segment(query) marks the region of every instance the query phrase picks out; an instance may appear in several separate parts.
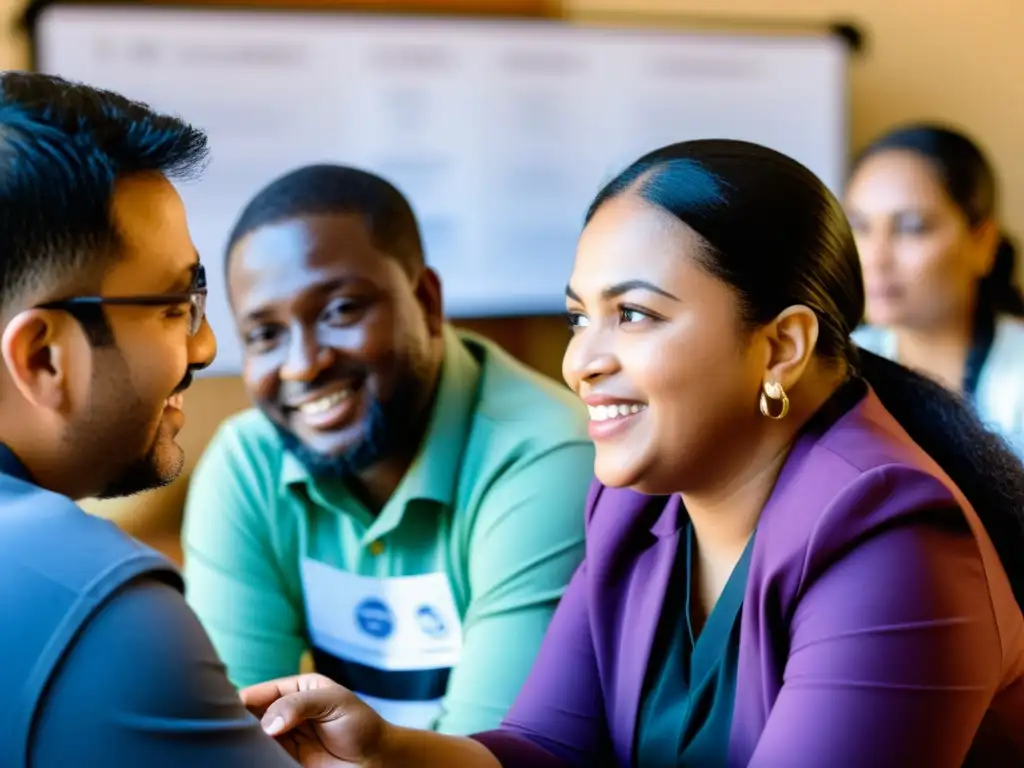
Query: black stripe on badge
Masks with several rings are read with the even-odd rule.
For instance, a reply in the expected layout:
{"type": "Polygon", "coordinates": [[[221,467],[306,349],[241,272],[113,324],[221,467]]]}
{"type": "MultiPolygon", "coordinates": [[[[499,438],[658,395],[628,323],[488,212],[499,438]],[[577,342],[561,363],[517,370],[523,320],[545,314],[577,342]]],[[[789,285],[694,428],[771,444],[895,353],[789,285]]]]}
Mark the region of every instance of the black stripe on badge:
{"type": "Polygon", "coordinates": [[[421,670],[383,670],[342,659],[315,647],[312,653],[316,671],[355,692],[378,698],[399,701],[432,701],[443,697],[446,691],[451,668],[440,668],[421,670]]]}

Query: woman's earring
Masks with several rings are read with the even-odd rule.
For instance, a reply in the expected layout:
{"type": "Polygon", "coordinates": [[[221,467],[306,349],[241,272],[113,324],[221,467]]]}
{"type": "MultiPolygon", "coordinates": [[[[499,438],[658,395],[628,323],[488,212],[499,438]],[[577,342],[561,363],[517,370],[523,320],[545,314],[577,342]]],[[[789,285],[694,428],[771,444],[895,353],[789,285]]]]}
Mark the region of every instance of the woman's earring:
{"type": "Polygon", "coordinates": [[[761,412],[764,416],[774,420],[781,420],[788,414],[789,408],[789,399],[780,383],[764,381],[759,403],[761,412]],[[779,402],[777,414],[773,414],[768,399],[779,402]]]}

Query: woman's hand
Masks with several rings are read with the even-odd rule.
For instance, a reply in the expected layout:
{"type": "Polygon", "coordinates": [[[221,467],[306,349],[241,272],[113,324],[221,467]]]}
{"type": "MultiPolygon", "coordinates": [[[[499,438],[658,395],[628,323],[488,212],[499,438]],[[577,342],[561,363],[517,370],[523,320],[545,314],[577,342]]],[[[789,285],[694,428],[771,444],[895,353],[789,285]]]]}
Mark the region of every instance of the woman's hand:
{"type": "Polygon", "coordinates": [[[272,736],[305,768],[378,768],[382,765],[384,748],[389,726],[376,712],[349,690],[319,674],[304,674],[276,680],[249,687],[241,691],[242,703],[259,718],[265,731],[272,736]]]}

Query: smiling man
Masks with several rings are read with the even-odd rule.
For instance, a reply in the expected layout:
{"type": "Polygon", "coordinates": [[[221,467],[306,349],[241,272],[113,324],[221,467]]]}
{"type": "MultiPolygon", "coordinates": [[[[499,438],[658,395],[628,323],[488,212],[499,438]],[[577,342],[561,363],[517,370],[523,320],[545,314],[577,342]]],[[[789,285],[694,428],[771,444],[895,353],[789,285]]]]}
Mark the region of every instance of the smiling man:
{"type": "Polygon", "coordinates": [[[272,181],[244,210],[229,239],[229,293],[244,350],[243,379],[257,407],[223,424],[193,476],[186,512],[185,547],[189,599],[207,628],[236,685],[247,685],[294,673],[309,650],[318,670],[360,694],[388,719],[404,724],[463,734],[498,724],[525,678],[556,604],[583,555],[583,507],[593,468],[593,450],[586,434],[587,415],[567,390],[519,364],[489,341],[457,332],[444,322],[440,279],[425,263],[417,223],[407,201],[391,184],[366,172],[335,166],[310,166],[272,181]]]}
{"type": "Polygon", "coordinates": [[[175,439],[184,423],[183,398],[193,374],[213,360],[217,345],[205,317],[206,279],[189,232],[184,207],[171,179],[201,171],[207,152],[206,135],[183,122],[117,95],[37,73],[0,72],[0,465],[0,691],[0,765],[39,768],[133,766],[281,768],[295,764],[243,708],[199,622],[184,601],[182,578],[165,558],[128,537],[112,523],[86,514],[73,499],[128,495],[169,483],[182,472],[183,452],[175,439]]]}

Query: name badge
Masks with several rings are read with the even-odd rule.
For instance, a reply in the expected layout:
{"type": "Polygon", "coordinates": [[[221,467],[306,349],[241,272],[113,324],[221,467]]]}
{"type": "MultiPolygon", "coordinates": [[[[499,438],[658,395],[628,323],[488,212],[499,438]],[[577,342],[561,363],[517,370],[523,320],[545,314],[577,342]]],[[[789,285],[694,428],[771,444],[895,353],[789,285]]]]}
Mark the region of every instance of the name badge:
{"type": "Polygon", "coordinates": [[[340,570],[305,557],[301,567],[310,641],[317,647],[339,658],[387,671],[423,670],[454,667],[461,656],[462,634],[461,622],[447,576],[441,573],[385,578],[367,577],[340,570]]]}

